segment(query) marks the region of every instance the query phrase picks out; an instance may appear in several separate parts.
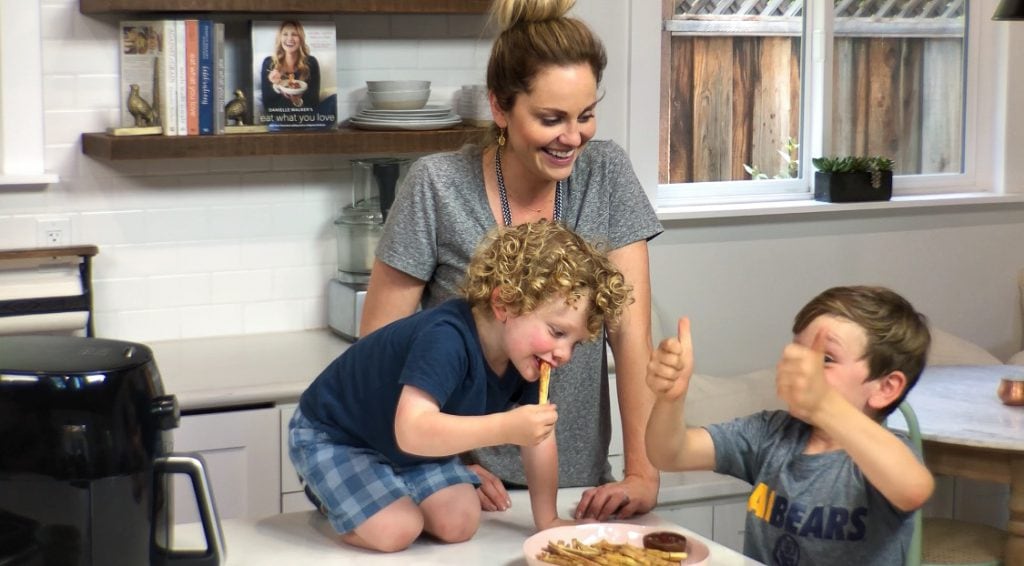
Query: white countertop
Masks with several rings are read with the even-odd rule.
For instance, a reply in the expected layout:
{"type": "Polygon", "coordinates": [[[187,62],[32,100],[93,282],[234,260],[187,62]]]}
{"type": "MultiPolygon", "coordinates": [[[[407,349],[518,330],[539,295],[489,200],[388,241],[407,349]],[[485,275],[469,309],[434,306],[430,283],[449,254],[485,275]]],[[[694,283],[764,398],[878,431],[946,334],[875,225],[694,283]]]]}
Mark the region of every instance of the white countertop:
{"type": "MultiPolygon", "coordinates": [[[[996,393],[1002,376],[1024,379],[1024,366],[991,365],[987,366],[938,366],[926,368],[919,381],[906,397],[918,418],[922,439],[965,446],[1012,451],[1024,451],[1024,407],[1003,405],[996,393]]],[[[906,432],[906,424],[898,410],[890,416],[889,426],[906,432]]]]}
{"type": "MultiPolygon", "coordinates": [[[[321,515],[312,511],[276,515],[258,520],[235,519],[223,521],[222,526],[227,558],[226,566],[337,565],[361,564],[388,565],[494,565],[517,566],[527,564],[522,549],[523,542],[535,532],[530,511],[528,495],[524,490],[512,491],[513,505],[509,511],[484,513],[480,528],[470,541],[457,544],[440,544],[423,537],[401,553],[385,554],[362,550],[337,541],[331,527],[321,515]]],[[[668,522],[653,513],[626,522],[678,531],[707,545],[711,552],[709,564],[716,566],[755,565],[759,563],[693,532],[668,522]]],[[[203,547],[198,524],[177,525],[175,532],[175,549],[203,547]]],[[[579,499],[582,488],[560,489],[558,507],[563,517],[567,517],[579,499]]]]}
{"type": "Polygon", "coordinates": [[[152,350],[167,393],[176,395],[181,411],[256,404],[294,402],[319,373],[351,344],[326,328],[304,331],[245,335],[152,342],[147,344],[152,350]]]}

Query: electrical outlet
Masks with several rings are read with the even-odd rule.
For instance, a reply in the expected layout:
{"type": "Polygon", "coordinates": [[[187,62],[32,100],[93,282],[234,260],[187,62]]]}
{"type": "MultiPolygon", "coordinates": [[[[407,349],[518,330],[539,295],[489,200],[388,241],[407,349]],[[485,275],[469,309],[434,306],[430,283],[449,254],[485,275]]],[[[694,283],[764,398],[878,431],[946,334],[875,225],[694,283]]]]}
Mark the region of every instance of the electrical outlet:
{"type": "Polygon", "coordinates": [[[66,218],[57,218],[55,219],[37,220],[37,245],[44,247],[65,246],[70,244],[71,238],[71,227],[70,220],[66,218]]]}

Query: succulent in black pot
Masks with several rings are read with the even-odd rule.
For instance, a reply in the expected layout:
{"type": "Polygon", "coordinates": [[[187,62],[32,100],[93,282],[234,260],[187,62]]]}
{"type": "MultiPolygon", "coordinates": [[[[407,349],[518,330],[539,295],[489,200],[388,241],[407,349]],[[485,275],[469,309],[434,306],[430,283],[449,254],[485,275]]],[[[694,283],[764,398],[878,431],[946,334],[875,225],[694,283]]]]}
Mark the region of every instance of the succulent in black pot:
{"type": "Polygon", "coordinates": [[[813,157],[812,162],[816,169],[814,195],[816,200],[827,202],[845,202],[886,201],[892,198],[892,178],[893,160],[878,156],[813,157]]]}

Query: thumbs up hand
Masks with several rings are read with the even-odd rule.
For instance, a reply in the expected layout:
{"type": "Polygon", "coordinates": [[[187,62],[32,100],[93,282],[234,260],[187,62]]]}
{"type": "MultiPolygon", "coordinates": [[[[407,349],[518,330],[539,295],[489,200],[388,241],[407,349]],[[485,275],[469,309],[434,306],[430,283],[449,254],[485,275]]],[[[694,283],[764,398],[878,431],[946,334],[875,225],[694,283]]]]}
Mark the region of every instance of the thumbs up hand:
{"type": "Polygon", "coordinates": [[[814,413],[822,404],[826,396],[833,390],[824,376],[825,352],[828,330],[823,327],[817,331],[810,348],[794,342],[786,345],[777,366],[776,384],[778,397],[787,404],[790,414],[811,424],[814,413]]]}
{"type": "Polygon", "coordinates": [[[664,339],[653,352],[647,370],[647,385],[661,400],[672,401],[678,399],[686,393],[693,370],[693,352],[690,328],[690,320],[686,317],[681,317],[678,322],[678,331],[677,336],[664,339]]]}

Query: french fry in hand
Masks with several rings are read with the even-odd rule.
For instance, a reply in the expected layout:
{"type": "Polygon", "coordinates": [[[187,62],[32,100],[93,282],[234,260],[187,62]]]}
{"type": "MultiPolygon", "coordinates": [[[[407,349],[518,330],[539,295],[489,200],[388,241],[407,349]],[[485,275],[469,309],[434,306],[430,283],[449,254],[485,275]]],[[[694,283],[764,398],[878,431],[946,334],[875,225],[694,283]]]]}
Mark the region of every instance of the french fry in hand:
{"type": "Polygon", "coordinates": [[[551,365],[545,361],[541,361],[540,366],[539,393],[539,404],[548,404],[548,396],[551,365]]]}

